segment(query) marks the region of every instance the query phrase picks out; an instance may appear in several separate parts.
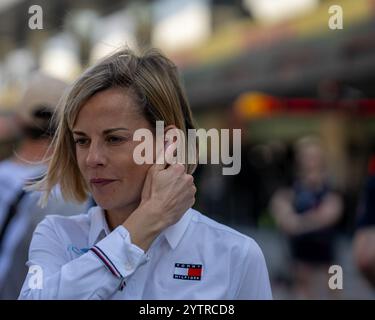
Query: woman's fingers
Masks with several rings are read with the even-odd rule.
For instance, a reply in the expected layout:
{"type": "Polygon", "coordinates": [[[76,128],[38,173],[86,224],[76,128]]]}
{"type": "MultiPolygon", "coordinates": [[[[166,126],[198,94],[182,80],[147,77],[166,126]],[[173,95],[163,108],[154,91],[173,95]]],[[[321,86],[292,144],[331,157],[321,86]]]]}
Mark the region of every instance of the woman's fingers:
{"type": "MultiPolygon", "coordinates": [[[[168,157],[164,154],[163,150],[159,150],[159,152],[157,155],[155,164],[152,165],[149,169],[146,176],[142,192],[141,198],[144,200],[149,198],[150,196],[152,184],[152,180],[153,180],[155,175],[166,168],[167,164],[164,158],[168,157]]],[[[168,147],[167,147],[166,154],[167,154],[167,152],[170,152],[171,146],[170,146],[168,147]]]]}
{"type": "MultiPolygon", "coordinates": [[[[162,169],[162,165],[155,165],[151,166],[146,176],[144,186],[142,192],[142,201],[144,204],[147,200],[148,206],[156,210],[155,221],[161,222],[166,227],[177,222],[186,211],[188,209],[195,203],[195,197],[196,189],[193,176],[185,172],[185,167],[183,164],[175,163],[170,165],[166,168],[162,169]]],[[[161,160],[160,155],[158,160],[161,160]]]]}

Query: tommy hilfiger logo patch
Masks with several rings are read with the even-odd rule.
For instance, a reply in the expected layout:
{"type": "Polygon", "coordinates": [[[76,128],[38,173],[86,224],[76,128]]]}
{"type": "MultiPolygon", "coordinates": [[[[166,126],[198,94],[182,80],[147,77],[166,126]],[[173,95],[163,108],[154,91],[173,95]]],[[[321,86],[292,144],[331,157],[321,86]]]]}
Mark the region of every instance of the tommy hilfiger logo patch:
{"type": "Polygon", "coordinates": [[[175,268],[173,277],[174,279],[191,280],[201,280],[202,272],[202,265],[200,264],[191,264],[175,263],[175,268]]]}

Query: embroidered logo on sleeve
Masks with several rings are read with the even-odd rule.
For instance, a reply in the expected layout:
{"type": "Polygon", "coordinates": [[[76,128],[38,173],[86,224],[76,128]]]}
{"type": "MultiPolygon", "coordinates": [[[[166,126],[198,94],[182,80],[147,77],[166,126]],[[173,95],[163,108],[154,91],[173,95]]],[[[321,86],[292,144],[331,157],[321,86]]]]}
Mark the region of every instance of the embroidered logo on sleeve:
{"type": "Polygon", "coordinates": [[[79,248],[75,246],[72,244],[71,244],[67,246],[67,251],[69,251],[73,252],[78,255],[81,255],[87,252],[88,252],[89,248],[79,248]]]}
{"type": "Polygon", "coordinates": [[[173,277],[174,279],[191,280],[201,280],[202,272],[202,265],[200,264],[193,264],[175,263],[175,268],[173,277]]]}

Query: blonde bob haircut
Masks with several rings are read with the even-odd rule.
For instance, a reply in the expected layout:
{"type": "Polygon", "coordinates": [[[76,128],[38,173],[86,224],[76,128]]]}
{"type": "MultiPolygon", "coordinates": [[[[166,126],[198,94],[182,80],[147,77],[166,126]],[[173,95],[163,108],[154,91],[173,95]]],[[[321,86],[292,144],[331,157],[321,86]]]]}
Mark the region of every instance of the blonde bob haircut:
{"type": "MultiPolygon", "coordinates": [[[[48,169],[38,182],[29,189],[43,191],[44,195],[41,200],[41,204],[45,205],[54,186],[59,184],[63,198],[68,201],[82,202],[86,200],[89,194],[89,189],[80,172],[77,162],[72,130],[81,108],[89,98],[101,91],[115,87],[124,88],[128,94],[131,94],[138,107],[153,128],[157,121],[164,121],[165,126],[174,125],[183,131],[187,137],[187,129],[196,129],[192,116],[191,110],[184,91],[180,82],[176,65],[156,49],[150,49],[138,55],[128,48],[115,52],[88,69],[74,82],[61,99],[53,119],[57,125],[57,130],[51,145],[53,149],[52,155],[48,160],[48,169]]],[[[186,164],[186,171],[191,174],[196,169],[196,164],[186,164]]],[[[186,157],[192,147],[196,150],[196,145],[187,145],[186,157]]]]}

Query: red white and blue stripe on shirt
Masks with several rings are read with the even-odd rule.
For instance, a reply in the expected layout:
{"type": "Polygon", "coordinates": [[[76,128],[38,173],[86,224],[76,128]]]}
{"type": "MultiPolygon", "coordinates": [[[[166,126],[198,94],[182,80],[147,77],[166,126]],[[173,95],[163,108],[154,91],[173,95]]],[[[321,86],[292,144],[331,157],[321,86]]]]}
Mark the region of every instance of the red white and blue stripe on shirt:
{"type": "Polygon", "coordinates": [[[116,267],[113,263],[103,251],[97,246],[93,246],[93,247],[89,249],[98,257],[112,274],[118,278],[122,279],[119,289],[121,292],[126,285],[124,278],[116,267]]]}
{"type": "Polygon", "coordinates": [[[109,270],[112,274],[119,278],[123,278],[123,277],[116,267],[108,257],[99,247],[95,246],[89,249],[100,259],[109,270]]]}

